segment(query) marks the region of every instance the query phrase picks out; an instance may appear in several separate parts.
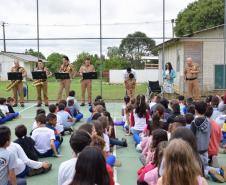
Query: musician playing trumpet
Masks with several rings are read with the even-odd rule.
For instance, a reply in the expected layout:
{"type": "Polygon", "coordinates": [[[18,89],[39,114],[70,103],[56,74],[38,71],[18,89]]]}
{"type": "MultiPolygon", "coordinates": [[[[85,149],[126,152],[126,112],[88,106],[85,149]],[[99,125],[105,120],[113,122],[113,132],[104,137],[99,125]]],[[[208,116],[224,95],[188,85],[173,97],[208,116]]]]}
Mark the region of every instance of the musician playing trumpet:
{"type": "MultiPolygon", "coordinates": [[[[47,79],[38,79],[33,82],[33,84],[36,88],[37,94],[37,107],[40,107],[42,104],[42,91],[43,93],[43,97],[45,105],[46,106],[50,105],[48,103],[48,84],[47,79]]],[[[48,68],[44,66],[44,64],[42,60],[38,60],[38,64],[37,62],[36,67],[34,70],[35,71],[42,71],[46,72],[46,76],[48,77],[52,75],[52,74],[48,69],[48,68]]]]}
{"type": "MultiPolygon", "coordinates": [[[[24,97],[23,86],[23,82],[22,80],[18,80],[14,82],[16,84],[12,87],[13,97],[15,101],[14,105],[13,106],[13,107],[17,107],[18,103],[18,93],[19,95],[19,100],[21,107],[24,107],[24,97]]],[[[14,62],[14,66],[11,68],[11,72],[21,72],[23,77],[25,77],[27,74],[24,68],[20,66],[19,62],[20,61],[16,59],[14,62]]]]}

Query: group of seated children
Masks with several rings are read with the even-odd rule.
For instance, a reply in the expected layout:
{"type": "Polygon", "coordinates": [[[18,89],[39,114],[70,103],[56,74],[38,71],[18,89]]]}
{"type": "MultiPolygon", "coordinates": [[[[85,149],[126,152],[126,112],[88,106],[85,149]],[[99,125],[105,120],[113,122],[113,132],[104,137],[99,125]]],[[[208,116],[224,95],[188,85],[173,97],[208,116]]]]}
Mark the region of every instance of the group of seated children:
{"type": "MultiPolygon", "coordinates": [[[[138,172],[138,184],[158,185],[170,182],[169,184],[206,184],[205,180],[202,176],[216,182],[226,182],[226,167],[218,164],[217,157],[220,147],[226,149],[226,102],[226,96],[222,97],[216,96],[208,96],[206,101],[198,101],[194,102],[192,98],[189,98],[185,101],[183,96],[179,96],[177,100],[171,100],[170,102],[166,99],[156,95],[152,95],[150,103],[146,102],[144,95],[137,95],[135,102],[127,97],[124,98],[125,102],[123,109],[124,114],[122,124],[129,135],[131,132],[135,141],[136,149],[141,152],[140,159],[143,166],[138,172]],[[189,150],[193,150],[193,154],[189,154],[189,150]],[[192,155],[194,155],[197,160],[193,160],[192,155]],[[169,161],[166,159],[174,158],[174,160],[169,161]],[[198,178],[191,178],[193,174],[198,178]],[[176,141],[175,138],[181,138],[176,141]],[[184,141],[187,142],[185,146],[184,141]]],[[[115,122],[116,125],[120,125],[119,122],[115,122]]]]}
{"type": "Polygon", "coordinates": [[[8,121],[10,121],[18,117],[19,115],[19,113],[14,111],[14,110],[12,106],[14,103],[14,99],[10,97],[9,96],[6,100],[6,98],[0,97],[0,124],[2,124],[8,121]]]}

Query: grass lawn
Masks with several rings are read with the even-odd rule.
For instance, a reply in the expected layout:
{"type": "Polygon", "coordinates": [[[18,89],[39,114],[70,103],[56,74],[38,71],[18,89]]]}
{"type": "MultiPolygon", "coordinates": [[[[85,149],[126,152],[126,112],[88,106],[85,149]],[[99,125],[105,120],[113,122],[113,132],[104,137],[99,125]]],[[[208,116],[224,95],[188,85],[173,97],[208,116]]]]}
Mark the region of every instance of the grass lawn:
{"type": "MultiPolygon", "coordinates": [[[[105,100],[122,100],[125,94],[125,88],[123,84],[109,84],[108,82],[104,81],[103,82],[103,96],[105,100]]],[[[48,83],[48,92],[49,100],[56,100],[57,94],[59,87],[59,82],[53,79],[49,79],[51,80],[48,83]]],[[[76,92],[77,99],[80,100],[81,98],[81,93],[80,80],[81,79],[77,78],[73,80],[71,84],[71,89],[75,90],[76,92]]],[[[12,96],[12,93],[5,90],[7,85],[9,84],[9,81],[1,81],[0,84],[0,96],[6,97],[11,96],[12,96]]],[[[93,80],[92,87],[92,94],[93,98],[100,94],[100,80],[93,80]]],[[[28,81],[28,87],[29,95],[28,100],[36,100],[36,89],[33,85],[32,87],[32,82],[28,81]]],[[[147,85],[145,84],[137,84],[136,93],[137,94],[141,94],[139,93],[145,94],[147,85]]]]}

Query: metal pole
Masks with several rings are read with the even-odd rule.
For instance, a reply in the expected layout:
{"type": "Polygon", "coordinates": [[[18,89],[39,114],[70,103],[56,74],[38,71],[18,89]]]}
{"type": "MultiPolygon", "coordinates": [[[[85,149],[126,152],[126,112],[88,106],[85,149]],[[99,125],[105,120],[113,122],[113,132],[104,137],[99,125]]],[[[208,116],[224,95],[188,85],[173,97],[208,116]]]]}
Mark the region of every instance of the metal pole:
{"type": "Polygon", "coordinates": [[[172,38],[174,38],[174,21],[176,20],[172,19],[171,18],[172,28],[172,38]]]}
{"type": "Polygon", "coordinates": [[[6,52],[6,46],[5,33],[5,24],[7,23],[3,22],[2,21],[3,33],[3,40],[4,52],[6,52]]]}
{"type": "Polygon", "coordinates": [[[224,61],[223,76],[223,89],[226,89],[226,78],[225,80],[226,74],[226,0],[224,2],[224,61]]]}
{"type": "Polygon", "coordinates": [[[103,73],[102,69],[103,71],[103,67],[102,52],[102,1],[100,0],[100,4],[99,2],[100,7],[99,14],[100,12],[99,16],[100,14],[100,41],[99,39],[100,43],[99,42],[100,46],[100,63],[101,61],[100,68],[100,94],[102,97],[103,93],[103,89],[102,85],[103,77],[103,73]]]}
{"type": "Polygon", "coordinates": [[[37,2],[37,44],[38,56],[37,56],[39,60],[39,0],[35,1],[37,2]]]}
{"type": "Polygon", "coordinates": [[[162,69],[164,69],[165,63],[165,0],[163,0],[163,43],[162,48],[163,46],[162,51],[162,69]]]}

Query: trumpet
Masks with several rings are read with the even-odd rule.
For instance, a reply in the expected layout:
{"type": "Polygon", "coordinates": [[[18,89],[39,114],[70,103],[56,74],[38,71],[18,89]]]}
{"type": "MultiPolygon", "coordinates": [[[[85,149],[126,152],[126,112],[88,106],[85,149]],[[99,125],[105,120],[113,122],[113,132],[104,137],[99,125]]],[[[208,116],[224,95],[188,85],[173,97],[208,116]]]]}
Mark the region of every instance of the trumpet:
{"type": "Polygon", "coordinates": [[[7,84],[6,91],[9,91],[16,85],[21,81],[19,80],[13,80],[15,81],[11,81],[11,82],[8,86],[7,84]]]}
{"type": "Polygon", "coordinates": [[[36,80],[31,84],[36,87],[44,84],[44,82],[41,78],[41,80],[36,80]]]}

